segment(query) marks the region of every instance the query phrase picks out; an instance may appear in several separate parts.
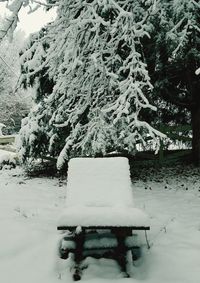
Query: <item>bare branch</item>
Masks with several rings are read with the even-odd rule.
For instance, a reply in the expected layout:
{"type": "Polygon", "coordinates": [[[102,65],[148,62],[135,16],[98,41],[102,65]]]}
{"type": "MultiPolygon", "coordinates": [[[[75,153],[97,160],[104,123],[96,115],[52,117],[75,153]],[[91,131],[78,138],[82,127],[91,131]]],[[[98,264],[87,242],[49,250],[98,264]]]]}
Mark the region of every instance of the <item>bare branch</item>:
{"type": "MultiPolygon", "coordinates": [[[[12,4],[8,6],[8,9],[12,12],[11,16],[6,17],[5,21],[4,21],[2,29],[1,27],[0,36],[0,43],[5,37],[5,36],[9,34],[10,33],[12,34],[15,29],[17,25],[18,19],[18,14],[21,9],[23,5],[24,0],[15,0],[12,4]]],[[[5,0],[0,0],[1,2],[5,2],[5,0]]]]}
{"type": "Polygon", "coordinates": [[[33,0],[34,3],[44,6],[48,8],[55,7],[59,5],[57,4],[51,4],[42,2],[37,0],[33,0]]]}

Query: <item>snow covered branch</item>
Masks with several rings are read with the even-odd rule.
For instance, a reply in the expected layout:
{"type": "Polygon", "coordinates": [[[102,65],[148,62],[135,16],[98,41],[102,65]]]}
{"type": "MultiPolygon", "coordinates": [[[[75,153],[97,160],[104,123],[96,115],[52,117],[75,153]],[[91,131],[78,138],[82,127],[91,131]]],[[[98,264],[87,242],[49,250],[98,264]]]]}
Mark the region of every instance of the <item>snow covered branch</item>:
{"type": "MultiPolygon", "coordinates": [[[[9,6],[9,2],[7,1],[5,2],[8,2],[7,7],[10,10],[11,14],[11,15],[5,18],[1,27],[0,28],[0,42],[4,37],[9,34],[13,35],[12,34],[15,29],[17,25],[18,19],[18,14],[23,5],[24,1],[22,0],[14,0],[9,6]]],[[[0,2],[4,2],[1,0],[0,0],[0,2]]]]}
{"type": "MultiPolygon", "coordinates": [[[[46,40],[49,46],[40,64],[38,60],[41,52],[34,52],[33,56],[24,63],[30,75],[37,72],[38,65],[47,68],[49,77],[54,83],[53,92],[44,96],[45,112],[50,117],[45,128],[49,147],[45,149],[51,155],[58,155],[58,167],[61,168],[69,156],[105,154],[111,150],[127,150],[134,153],[138,142],[144,142],[145,136],[151,136],[159,148],[159,138],[165,137],[144,121],[140,121],[140,113],[141,109],[157,110],[149,103],[148,96],[152,88],[146,64],[143,57],[141,41],[144,37],[149,37],[148,16],[155,11],[157,1],[152,0],[145,4],[138,0],[125,0],[121,1],[109,0],[95,0],[91,1],[83,0],[69,0],[68,2],[61,0],[58,7],[58,16],[55,22],[48,27],[47,33],[43,40],[44,45],[46,40]]],[[[37,141],[37,133],[42,131],[40,115],[42,110],[42,105],[40,100],[40,107],[30,115],[26,127],[30,127],[31,122],[38,121],[34,137],[25,139],[31,148],[37,141]]],[[[24,55],[27,59],[28,50],[24,55]]]]}
{"type": "Polygon", "coordinates": [[[24,7],[29,6],[30,10],[29,9],[29,13],[36,11],[39,7],[43,6],[47,9],[49,9],[58,5],[57,0],[48,0],[44,1],[30,0],[10,0],[12,1],[6,0],[0,0],[0,2],[6,2],[7,4],[6,6],[10,13],[10,15],[6,16],[6,17],[1,24],[0,29],[0,42],[8,35],[12,36],[13,33],[17,26],[18,20],[18,15],[22,7],[24,7]]]}

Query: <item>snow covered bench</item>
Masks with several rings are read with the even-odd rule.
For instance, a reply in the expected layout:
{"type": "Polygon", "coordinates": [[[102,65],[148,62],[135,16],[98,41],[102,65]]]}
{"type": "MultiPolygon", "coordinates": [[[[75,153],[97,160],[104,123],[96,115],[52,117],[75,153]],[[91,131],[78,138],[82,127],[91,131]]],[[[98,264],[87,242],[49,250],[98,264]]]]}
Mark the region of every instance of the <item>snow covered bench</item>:
{"type": "Polygon", "coordinates": [[[70,252],[75,253],[75,258],[76,266],[74,274],[74,280],[80,279],[80,271],[79,264],[83,258],[84,253],[86,255],[90,254],[87,250],[91,251],[100,249],[105,251],[114,250],[113,255],[118,261],[123,271],[126,272],[126,255],[127,251],[136,246],[133,235],[137,230],[150,230],[148,218],[144,212],[134,207],[133,194],[131,185],[129,165],[127,158],[117,157],[113,158],[75,158],[70,160],[68,172],[66,206],[58,222],[57,230],[70,231],[70,235],[67,231],[62,240],[60,246],[60,254],[61,258],[67,258],[70,252]]]}

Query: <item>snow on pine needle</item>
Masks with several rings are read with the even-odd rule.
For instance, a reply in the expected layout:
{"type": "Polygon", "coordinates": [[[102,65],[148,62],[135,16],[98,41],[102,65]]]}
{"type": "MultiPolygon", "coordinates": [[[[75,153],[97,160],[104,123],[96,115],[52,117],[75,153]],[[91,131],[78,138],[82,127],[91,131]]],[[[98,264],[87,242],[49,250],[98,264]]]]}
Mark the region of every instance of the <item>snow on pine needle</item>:
{"type": "MultiPolygon", "coordinates": [[[[41,112],[29,115],[28,124],[40,117],[38,124],[43,120],[47,120],[47,129],[45,133],[45,142],[44,147],[47,154],[58,157],[57,162],[58,169],[62,167],[66,160],[73,156],[104,154],[112,150],[125,150],[135,152],[137,143],[145,143],[146,137],[151,137],[159,148],[159,139],[164,136],[144,121],[140,121],[140,111],[149,109],[153,111],[157,109],[149,103],[148,97],[151,92],[152,88],[145,61],[143,57],[141,39],[149,36],[148,32],[149,28],[148,21],[149,15],[155,12],[155,1],[148,1],[146,4],[140,1],[129,1],[125,0],[120,2],[112,0],[106,1],[71,1],[61,1],[59,3],[57,20],[47,27],[44,36],[38,40],[48,45],[44,59],[41,63],[41,68],[46,68],[46,74],[53,83],[53,89],[48,93],[40,94],[40,104],[44,102],[46,114],[41,112]]],[[[35,151],[34,146],[41,135],[36,133],[36,141],[28,144],[23,140],[22,145],[28,148],[25,154],[29,155],[35,151]]],[[[26,65],[34,63],[34,58],[38,59],[38,54],[34,53],[32,58],[26,61],[26,65]]],[[[39,78],[37,66],[34,79],[39,78]]],[[[28,80],[33,73],[24,74],[28,80]]],[[[26,57],[27,50],[22,57],[26,57]]]]}

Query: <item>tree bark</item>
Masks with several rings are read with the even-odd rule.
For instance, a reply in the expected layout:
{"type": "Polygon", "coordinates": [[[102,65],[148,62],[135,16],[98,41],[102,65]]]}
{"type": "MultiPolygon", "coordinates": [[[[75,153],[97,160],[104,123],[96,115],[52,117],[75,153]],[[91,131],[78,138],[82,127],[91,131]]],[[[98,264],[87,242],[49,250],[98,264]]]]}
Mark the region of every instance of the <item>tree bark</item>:
{"type": "MultiPolygon", "coordinates": [[[[191,50],[197,47],[191,42],[192,38],[195,39],[195,34],[191,38],[192,34],[191,33],[189,37],[190,43],[188,46],[188,51],[185,58],[185,86],[188,92],[188,95],[191,99],[191,115],[192,137],[192,160],[194,165],[196,166],[200,166],[200,83],[199,76],[196,75],[195,72],[196,69],[199,64],[198,62],[199,60],[191,50]]],[[[181,79],[184,79],[184,75],[183,78],[181,79]]]]}
{"type": "Polygon", "coordinates": [[[199,166],[200,166],[200,85],[199,81],[194,81],[191,88],[192,92],[193,106],[192,104],[191,113],[191,119],[193,136],[192,139],[192,147],[193,161],[194,165],[199,166]]]}
{"type": "Polygon", "coordinates": [[[193,134],[192,141],[192,156],[194,165],[199,166],[200,166],[200,105],[197,106],[199,107],[194,107],[196,108],[192,110],[192,130],[193,134]]]}

